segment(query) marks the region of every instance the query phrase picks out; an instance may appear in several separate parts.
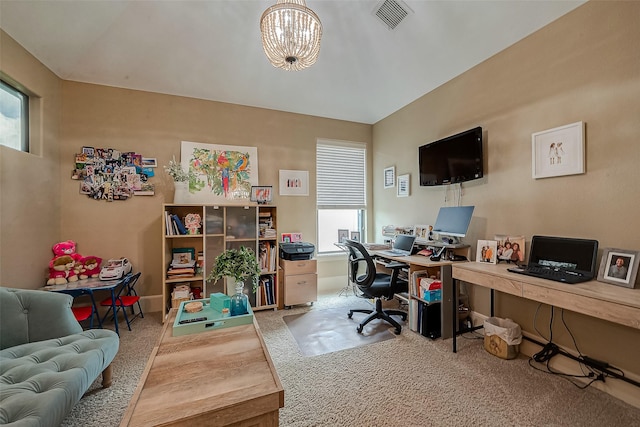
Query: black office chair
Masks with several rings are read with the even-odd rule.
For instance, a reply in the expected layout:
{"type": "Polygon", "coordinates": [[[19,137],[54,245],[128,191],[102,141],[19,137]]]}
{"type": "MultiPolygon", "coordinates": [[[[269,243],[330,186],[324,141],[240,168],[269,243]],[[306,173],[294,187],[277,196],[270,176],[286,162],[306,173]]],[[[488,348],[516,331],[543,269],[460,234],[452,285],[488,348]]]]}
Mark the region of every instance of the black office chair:
{"type": "Polygon", "coordinates": [[[400,310],[382,310],[382,299],[391,300],[396,293],[407,292],[408,286],[407,281],[401,279],[397,276],[401,268],[406,267],[404,263],[392,263],[386,266],[392,270],[392,275],[377,272],[374,260],[361,243],[347,239],[344,243],[349,251],[349,277],[362,293],[362,297],[375,299],[375,310],[369,309],[351,309],[347,317],[352,318],[354,312],[370,314],[367,318],[358,325],[357,332],[361,333],[365,325],[375,319],[382,319],[395,327],[395,333],[400,335],[402,327],[392,316],[401,316],[404,322],[407,317],[407,313],[400,310]],[[357,274],[362,261],[365,265],[364,274],[357,274]]]}

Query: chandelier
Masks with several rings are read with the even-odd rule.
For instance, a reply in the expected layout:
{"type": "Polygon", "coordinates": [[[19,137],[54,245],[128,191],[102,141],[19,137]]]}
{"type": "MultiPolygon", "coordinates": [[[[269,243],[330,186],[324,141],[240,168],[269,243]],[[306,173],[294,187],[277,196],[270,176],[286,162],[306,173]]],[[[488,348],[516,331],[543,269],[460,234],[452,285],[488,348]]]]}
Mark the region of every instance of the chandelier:
{"type": "Polygon", "coordinates": [[[260,22],[263,48],[267,57],[273,66],[290,71],[296,71],[304,69],[312,65],[316,62],[319,52],[322,33],[322,25],[317,15],[310,9],[306,7],[305,0],[277,0],[276,4],[268,8],[262,15],[260,22]]]}

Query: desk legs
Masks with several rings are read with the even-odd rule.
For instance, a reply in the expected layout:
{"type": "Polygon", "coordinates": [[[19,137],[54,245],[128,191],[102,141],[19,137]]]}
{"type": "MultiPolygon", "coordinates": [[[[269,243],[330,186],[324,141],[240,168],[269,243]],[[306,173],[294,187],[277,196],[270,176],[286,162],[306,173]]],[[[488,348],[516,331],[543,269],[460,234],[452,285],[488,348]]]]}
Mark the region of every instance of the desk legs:
{"type": "MultiPolygon", "coordinates": [[[[458,328],[459,328],[458,313],[458,298],[459,292],[457,279],[451,279],[452,287],[452,296],[453,294],[452,303],[452,350],[455,354],[457,351],[457,345],[456,338],[459,333],[458,328]]],[[[494,317],[495,301],[494,289],[490,289],[490,316],[494,317]]],[[[480,326],[474,327],[470,330],[480,329],[480,326]]]]}

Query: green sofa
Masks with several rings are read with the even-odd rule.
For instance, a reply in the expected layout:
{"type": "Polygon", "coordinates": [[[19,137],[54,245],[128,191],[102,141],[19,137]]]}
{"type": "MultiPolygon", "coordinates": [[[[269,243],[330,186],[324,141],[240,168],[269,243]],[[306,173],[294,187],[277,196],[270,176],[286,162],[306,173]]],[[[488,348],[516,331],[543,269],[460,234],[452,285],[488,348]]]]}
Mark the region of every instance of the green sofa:
{"type": "Polygon", "coordinates": [[[0,287],[0,424],[14,426],[59,426],[71,410],[102,372],[102,387],[108,387],[111,383],[111,363],[119,349],[119,337],[113,331],[100,329],[84,331],[71,312],[72,297],[65,294],[45,291],[4,288],[0,287]]]}

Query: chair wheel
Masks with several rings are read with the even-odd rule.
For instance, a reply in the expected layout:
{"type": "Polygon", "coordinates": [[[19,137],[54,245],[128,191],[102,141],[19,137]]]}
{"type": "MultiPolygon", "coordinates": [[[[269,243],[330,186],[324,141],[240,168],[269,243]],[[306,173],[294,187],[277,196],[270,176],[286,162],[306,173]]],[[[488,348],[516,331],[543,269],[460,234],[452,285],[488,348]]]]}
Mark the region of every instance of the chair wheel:
{"type": "Polygon", "coordinates": [[[358,326],[356,329],[358,333],[362,333],[363,329],[363,327],[362,326],[358,326]]]}
{"type": "Polygon", "coordinates": [[[354,313],[348,313],[348,318],[351,319],[353,314],[354,313]]]}
{"type": "Polygon", "coordinates": [[[400,335],[401,333],[401,329],[397,329],[397,327],[394,331],[394,332],[396,335],[400,335]]]}

